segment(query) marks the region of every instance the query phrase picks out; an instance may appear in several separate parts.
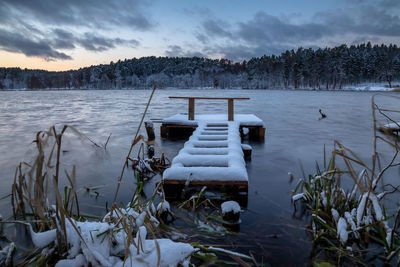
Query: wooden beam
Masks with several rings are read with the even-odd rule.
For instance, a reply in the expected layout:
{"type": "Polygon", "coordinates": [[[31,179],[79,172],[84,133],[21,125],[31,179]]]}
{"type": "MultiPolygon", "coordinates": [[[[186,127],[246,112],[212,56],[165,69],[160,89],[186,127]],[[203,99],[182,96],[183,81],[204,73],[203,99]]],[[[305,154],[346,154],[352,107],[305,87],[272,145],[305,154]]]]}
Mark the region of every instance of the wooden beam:
{"type": "Polygon", "coordinates": [[[228,121],[234,121],[234,100],[232,99],[228,99],[228,121]]]}
{"type": "Polygon", "coordinates": [[[194,120],[195,105],[195,101],[194,98],[189,98],[188,113],[188,120],[194,120]]]}
{"type": "Polygon", "coordinates": [[[226,100],[230,99],[239,100],[250,100],[250,98],[234,97],[189,97],[173,96],[168,97],[171,99],[198,99],[215,100],[226,100]]]}

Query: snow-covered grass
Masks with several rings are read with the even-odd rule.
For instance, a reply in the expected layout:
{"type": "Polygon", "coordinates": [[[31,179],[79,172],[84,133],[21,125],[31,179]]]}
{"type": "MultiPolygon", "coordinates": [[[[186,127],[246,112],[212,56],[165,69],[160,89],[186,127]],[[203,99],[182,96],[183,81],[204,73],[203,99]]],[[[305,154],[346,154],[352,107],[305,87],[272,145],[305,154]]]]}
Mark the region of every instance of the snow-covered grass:
{"type": "Polygon", "coordinates": [[[369,187],[370,181],[367,172],[361,171],[359,176],[353,187],[347,191],[342,188],[341,181],[345,176],[345,172],[340,171],[337,167],[331,165],[322,173],[318,171],[316,175],[311,175],[306,179],[301,179],[293,192],[292,200],[298,208],[300,201],[313,216],[311,224],[314,238],[314,242],[319,243],[323,246],[327,246],[336,251],[338,258],[348,256],[346,251],[346,246],[357,247],[357,250],[368,250],[369,243],[374,243],[382,245],[382,249],[378,253],[399,257],[400,236],[396,228],[396,223],[392,219],[399,216],[398,211],[394,214],[387,214],[377,191],[369,187]]]}
{"type": "Polygon", "coordinates": [[[400,233],[398,228],[400,220],[400,209],[394,210],[385,208],[385,197],[393,193],[399,193],[398,186],[384,184],[384,176],[390,168],[400,165],[398,157],[400,146],[397,138],[378,134],[377,129],[383,125],[382,121],[395,121],[391,117],[396,115],[400,111],[381,108],[375,103],[375,95],[372,99],[374,130],[374,141],[372,163],[368,164],[362,161],[354,152],[337,141],[334,142],[331,160],[327,163],[324,156],[324,166],[321,170],[317,163],[316,175],[310,175],[300,180],[292,193],[292,199],[295,208],[301,206],[311,213],[311,230],[315,243],[322,249],[331,253],[338,263],[343,262],[342,259],[349,259],[359,263],[369,265],[368,260],[364,256],[367,252],[372,258],[375,256],[388,264],[400,265],[400,233]],[[383,159],[377,149],[379,144],[388,146],[394,150],[391,160],[383,159]],[[351,188],[342,186],[343,179],[350,179],[353,185],[351,188]],[[387,166],[382,166],[385,161],[387,166]],[[343,161],[344,165],[339,163],[343,161]]]}
{"type": "MultiPolygon", "coordinates": [[[[12,189],[12,204],[15,218],[20,219],[20,223],[26,224],[33,246],[44,252],[38,250],[25,258],[21,264],[35,265],[48,263],[57,266],[183,266],[189,266],[193,255],[200,253],[209,253],[211,249],[200,244],[194,244],[171,239],[178,236],[174,230],[170,230],[163,218],[163,212],[171,213],[171,205],[164,199],[161,182],[152,195],[145,199],[141,197],[144,181],[138,180],[138,186],[132,194],[131,202],[124,207],[113,205],[108,213],[99,219],[88,219],[81,216],[79,209],[79,200],[76,186],[75,167],[69,170],[70,166],[61,162],[62,141],[68,131],[72,131],[80,140],[84,137],[75,129],[65,125],[59,133],[54,126],[47,131],[38,132],[35,139],[36,153],[30,162],[22,162],[17,168],[14,183],[12,189]],[[59,191],[60,184],[65,185],[63,194],[59,191]]],[[[137,172],[156,171],[149,159],[137,158],[126,163],[137,172]]],[[[219,253],[237,255],[229,250],[220,251],[215,250],[219,253]]],[[[194,200],[196,205],[201,204],[200,193],[194,200]]],[[[14,250],[14,245],[8,250],[11,259],[14,250]]],[[[138,144],[138,138],[132,145],[138,144]]],[[[198,224],[205,225],[201,220],[198,224]]]]}

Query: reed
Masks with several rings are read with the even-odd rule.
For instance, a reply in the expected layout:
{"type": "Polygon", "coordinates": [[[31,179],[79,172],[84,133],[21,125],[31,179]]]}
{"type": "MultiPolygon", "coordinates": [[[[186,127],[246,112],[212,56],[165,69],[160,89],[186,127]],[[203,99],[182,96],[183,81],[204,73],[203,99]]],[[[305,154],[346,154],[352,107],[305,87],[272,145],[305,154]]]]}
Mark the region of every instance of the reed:
{"type": "Polygon", "coordinates": [[[320,251],[324,252],[330,260],[340,265],[348,261],[359,264],[371,264],[371,260],[378,259],[382,262],[389,264],[400,264],[400,239],[399,226],[400,208],[393,212],[386,209],[384,205],[385,198],[391,194],[399,192],[398,187],[388,184],[381,186],[385,174],[389,169],[400,165],[398,158],[400,148],[398,138],[386,133],[382,135],[378,133],[378,129],[386,122],[396,122],[388,113],[399,113],[400,111],[381,108],[376,103],[375,95],[371,100],[374,136],[372,161],[368,164],[364,161],[353,151],[336,140],[330,159],[327,163],[324,150],[324,164],[322,169],[316,164],[316,174],[301,179],[292,192],[292,199],[295,203],[295,213],[298,201],[302,203],[303,210],[311,213],[311,221],[309,230],[313,237],[316,253],[320,251]],[[393,155],[386,165],[382,166],[382,155],[377,151],[380,143],[388,145],[393,149],[393,155]],[[353,185],[350,189],[342,186],[344,179],[350,179],[353,185]],[[382,248],[377,250],[377,246],[382,248]]]}
{"type": "MultiPolygon", "coordinates": [[[[17,166],[11,191],[11,202],[13,210],[14,221],[4,221],[0,223],[16,223],[25,226],[30,234],[35,247],[25,252],[25,257],[16,262],[16,266],[37,265],[53,265],[61,260],[71,259],[78,260],[78,256],[82,254],[89,265],[98,266],[109,265],[112,258],[118,259],[125,264],[134,261],[135,256],[149,254],[145,249],[147,242],[146,235],[154,240],[154,251],[157,257],[156,265],[161,264],[162,247],[157,238],[172,235],[172,231],[167,225],[159,226],[165,222],[158,219],[159,215],[154,205],[154,201],[161,196],[162,201],[166,201],[163,193],[162,183],[159,183],[150,197],[146,199],[142,199],[143,187],[146,180],[151,178],[156,174],[162,173],[170,162],[163,154],[159,157],[146,158],[144,154],[145,139],[139,134],[141,123],[132,142],[121,172],[111,208],[103,218],[89,220],[81,211],[78,194],[81,189],[77,188],[76,177],[77,170],[75,166],[70,167],[62,164],[63,138],[66,133],[70,133],[80,140],[87,140],[96,147],[105,150],[109,141],[109,137],[103,146],[96,143],[73,127],[66,125],[59,131],[53,126],[49,130],[38,132],[35,137],[35,153],[32,163],[22,162],[17,166]],[[132,168],[137,179],[137,186],[132,194],[131,201],[125,206],[117,206],[116,201],[124,173],[128,166],[132,168]],[[97,252],[99,246],[103,248],[107,246],[111,243],[109,259],[97,252]],[[132,160],[131,155],[135,146],[139,146],[137,157],[132,160]],[[47,253],[41,253],[42,249],[46,249],[47,253]]],[[[243,259],[248,260],[248,256],[233,253],[228,250],[217,251],[217,253],[233,256],[236,263],[243,264],[243,259]]],[[[202,253],[210,253],[211,247],[193,244],[193,252],[188,255],[202,253]]],[[[200,202],[201,192],[193,202],[194,207],[206,204],[200,202]]],[[[152,92],[141,121],[142,122],[154,93],[155,87],[152,92]]],[[[91,187],[82,190],[91,191],[91,187]]]]}

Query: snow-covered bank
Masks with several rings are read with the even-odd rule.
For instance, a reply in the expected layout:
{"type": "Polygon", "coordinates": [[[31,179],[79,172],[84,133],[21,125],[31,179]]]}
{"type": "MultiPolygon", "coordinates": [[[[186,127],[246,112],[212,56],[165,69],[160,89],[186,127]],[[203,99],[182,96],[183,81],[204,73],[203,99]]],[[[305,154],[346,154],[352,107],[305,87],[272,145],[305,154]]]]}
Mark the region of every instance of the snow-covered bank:
{"type": "Polygon", "coordinates": [[[390,91],[399,90],[400,88],[400,84],[397,83],[391,86],[390,88],[387,84],[377,83],[370,83],[368,84],[363,84],[352,86],[345,86],[343,90],[363,91],[390,91]]]}

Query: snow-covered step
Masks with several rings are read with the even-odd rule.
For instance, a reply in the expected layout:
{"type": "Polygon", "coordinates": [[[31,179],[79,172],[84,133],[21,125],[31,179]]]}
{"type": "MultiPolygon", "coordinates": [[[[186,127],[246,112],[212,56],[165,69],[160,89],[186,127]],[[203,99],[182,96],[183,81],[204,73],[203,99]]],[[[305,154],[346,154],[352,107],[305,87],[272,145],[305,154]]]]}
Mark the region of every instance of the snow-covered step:
{"type": "Polygon", "coordinates": [[[172,162],[172,166],[164,172],[163,177],[164,184],[175,184],[186,183],[187,179],[192,184],[224,184],[229,183],[245,185],[247,188],[248,181],[248,177],[241,144],[241,140],[239,131],[240,123],[235,121],[210,122],[200,121],[196,129],[172,162]]]}

